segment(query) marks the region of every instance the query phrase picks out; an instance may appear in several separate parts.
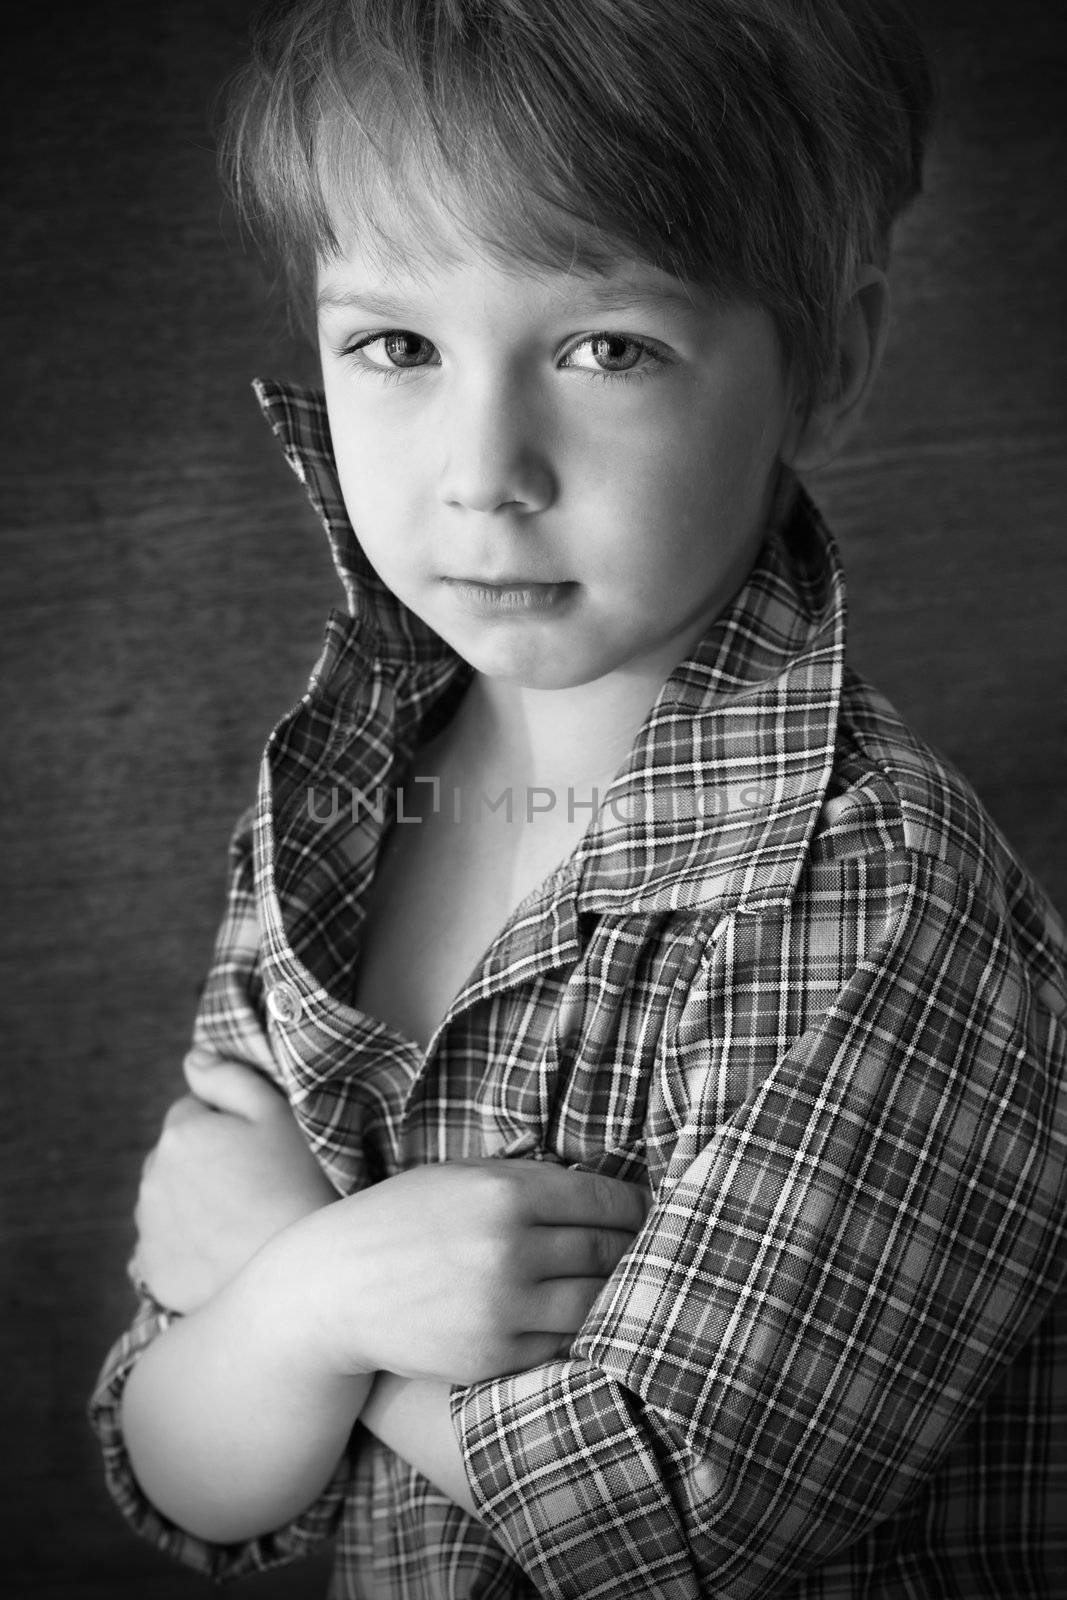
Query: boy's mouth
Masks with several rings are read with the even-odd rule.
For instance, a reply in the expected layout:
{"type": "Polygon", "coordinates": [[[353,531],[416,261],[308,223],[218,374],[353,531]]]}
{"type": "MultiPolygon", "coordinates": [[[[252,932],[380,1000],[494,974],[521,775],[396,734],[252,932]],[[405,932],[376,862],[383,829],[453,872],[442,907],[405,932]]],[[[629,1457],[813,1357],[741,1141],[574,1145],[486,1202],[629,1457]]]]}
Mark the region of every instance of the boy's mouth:
{"type": "Polygon", "coordinates": [[[475,579],[457,577],[443,579],[463,608],[482,614],[499,612],[545,611],[555,609],[565,604],[577,590],[578,585],[573,582],[543,582],[519,578],[491,582],[475,579]]]}

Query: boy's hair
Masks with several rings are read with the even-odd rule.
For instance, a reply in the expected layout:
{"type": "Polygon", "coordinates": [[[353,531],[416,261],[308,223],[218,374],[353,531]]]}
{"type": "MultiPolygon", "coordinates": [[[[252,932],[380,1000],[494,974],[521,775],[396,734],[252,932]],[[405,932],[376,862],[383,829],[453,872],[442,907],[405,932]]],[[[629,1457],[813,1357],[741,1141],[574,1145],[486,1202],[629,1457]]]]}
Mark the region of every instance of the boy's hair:
{"type": "Polygon", "coordinates": [[[623,256],[637,257],[719,296],[761,303],[774,317],[787,363],[809,397],[832,381],[836,328],[857,265],[887,260],[892,222],[918,190],[933,93],[925,56],[904,0],[300,0],[269,9],[255,33],[252,60],[232,84],[222,144],[223,167],[240,216],[279,257],[299,309],[310,308],[316,261],[336,252],[338,208],[389,253],[390,213],[402,234],[420,223],[405,176],[413,176],[503,260],[604,271],[623,256]]]}

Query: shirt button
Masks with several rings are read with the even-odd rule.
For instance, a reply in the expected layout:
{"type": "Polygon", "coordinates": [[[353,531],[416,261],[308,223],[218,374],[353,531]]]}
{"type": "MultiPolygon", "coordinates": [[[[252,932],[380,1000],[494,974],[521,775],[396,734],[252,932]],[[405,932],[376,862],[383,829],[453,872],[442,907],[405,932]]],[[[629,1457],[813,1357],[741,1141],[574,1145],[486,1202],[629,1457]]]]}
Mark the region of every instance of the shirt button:
{"type": "Polygon", "coordinates": [[[703,1460],[696,1465],[692,1475],[694,1487],[701,1496],[708,1499],[714,1498],[720,1490],[721,1486],[720,1475],[709,1461],[703,1460]]]}
{"type": "Polygon", "coordinates": [[[291,983],[281,982],[270,989],[266,996],[267,1009],[275,1020],[282,1024],[291,1024],[298,1021],[302,1012],[302,1002],[298,991],[291,983]]]}

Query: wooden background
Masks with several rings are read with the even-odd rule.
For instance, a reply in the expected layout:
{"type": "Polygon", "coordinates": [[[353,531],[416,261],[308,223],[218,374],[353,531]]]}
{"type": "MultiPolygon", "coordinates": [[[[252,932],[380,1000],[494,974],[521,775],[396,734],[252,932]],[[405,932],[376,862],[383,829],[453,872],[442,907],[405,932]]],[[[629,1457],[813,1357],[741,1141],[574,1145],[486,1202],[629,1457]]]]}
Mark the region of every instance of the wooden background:
{"type": "MultiPolygon", "coordinates": [[[[214,186],[208,111],[213,88],[240,57],[247,0],[65,0],[27,8],[6,32],[3,345],[2,632],[4,655],[2,1000],[5,1026],[0,1134],[3,1270],[0,1591],[6,1596],[178,1599],[207,1591],[128,1536],[105,1496],[82,1408],[99,1360],[130,1310],[123,1276],[138,1167],[169,1099],[220,907],[226,834],[251,791],[259,748],[270,723],[301,691],[334,590],[323,540],[253,408],[246,383],[255,372],[307,377],[308,355],[287,340],[258,275],[227,236],[214,186]]],[[[928,0],[921,8],[943,85],[943,116],[926,194],[901,233],[896,328],[881,391],[850,457],[814,485],[840,532],[852,578],[854,659],[965,772],[1062,906],[1067,899],[1063,838],[1064,422],[1064,12],[1042,0],[928,0]]],[[[322,1594],[322,1564],[249,1584],[246,1593],[292,1597],[322,1594]]]]}

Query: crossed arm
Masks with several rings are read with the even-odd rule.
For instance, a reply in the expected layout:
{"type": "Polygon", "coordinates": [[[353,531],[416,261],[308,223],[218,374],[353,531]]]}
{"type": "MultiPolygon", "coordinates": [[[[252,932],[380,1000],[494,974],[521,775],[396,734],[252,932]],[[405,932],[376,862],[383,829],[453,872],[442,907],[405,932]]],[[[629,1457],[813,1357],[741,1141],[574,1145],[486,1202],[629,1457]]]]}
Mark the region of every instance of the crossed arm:
{"type": "Polygon", "coordinates": [[[137,1209],[137,1269],[158,1299],[184,1315],[144,1353],[129,1379],[123,1403],[123,1428],[133,1469],[146,1495],[170,1520],[212,1543],[235,1542],[281,1526],[310,1504],[330,1479],[357,1419],[473,1515],[474,1507],[449,1409],[450,1386],[535,1367],[565,1348],[644,1219],[643,1192],[630,1185],[532,1162],[473,1161],[419,1167],[340,1201],[316,1165],[284,1097],[253,1069],[194,1050],[184,1063],[190,1094],[173,1106],[143,1174],[137,1209]]]}
{"type": "MultiPolygon", "coordinates": [[[[502,1371],[460,1398],[464,1455],[492,1536],[541,1590],[567,1596],[764,1589],[827,1566],[831,1586],[874,1556],[900,1505],[921,1493],[984,1563],[982,1504],[1003,1509],[1003,1551],[1055,1538],[1054,1486],[1025,1464],[1055,1436],[1040,1399],[1050,1381],[1051,1331],[1026,1343],[1063,1286],[1063,1025],[1041,996],[1058,993],[1051,965],[1040,990],[1000,912],[959,872],[911,850],[883,857],[816,864],[804,899],[775,916],[740,914],[719,933],[674,1029],[670,1083],[696,1086],[691,1103],[649,1110],[649,1127],[671,1151],[654,1212],[572,1345],[574,1361],[551,1359],[578,1316],[535,1316],[569,1273],[599,1283],[610,1264],[559,1260],[565,1234],[622,1249],[641,1218],[612,1210],[620,1192],[533,1162],[454,1164],[407,1173],[342,1202],[322,1182],[285,1103],[256,1075],[190,1061],[191,1098],[173,1112],[141,1193],[139,1268],[159,1299],[189,1313],[145,1350],[135,1336],[117,1346],[98,1408],[115,1487],[142,1523],[115,1428],[115,1407],[133,1348],[140,1350],[126,1393],[125,1436],[141,1487],[170,1520],[215,1543],[279,1527],[318,1498],[357,1418],[463,1505],[464,1467],[444,1413],[444,1384],[502,1371]],[[939,1470],[946,1451],[989,1398],[990,1436],[1006,1440],[995,1478],[939,1470]],[[558,1538],[559,1484],[581,1479],[581,1498],[558,1538]],[[797,987],[811,965],[811,995],[797,987]]],[[[254,1033],[252,1014],[222,1032],[238,1046],[254,1033]]],[[[237,906],[226,948],[251,920],[237,906]]],[[[210,1552],[220,1574],[244,1559],[210,1552]]],[[[225,968],[232,989],[243,969],[235,958],[225,968]]]]}

